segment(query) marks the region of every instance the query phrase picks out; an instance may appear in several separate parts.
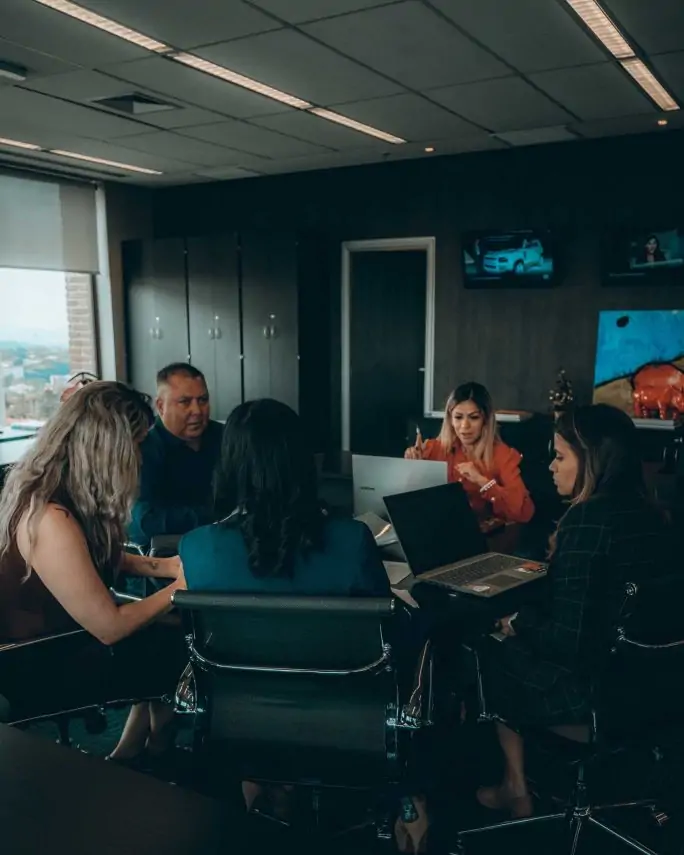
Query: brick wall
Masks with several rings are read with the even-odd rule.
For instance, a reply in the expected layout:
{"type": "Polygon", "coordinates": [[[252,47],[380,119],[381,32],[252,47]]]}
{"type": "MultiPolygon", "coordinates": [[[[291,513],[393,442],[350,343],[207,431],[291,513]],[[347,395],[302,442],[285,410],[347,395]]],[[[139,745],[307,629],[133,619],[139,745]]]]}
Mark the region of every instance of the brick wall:
{"type": "Polygon", "coordinates": [[[70,273],[66,277],[66,292],[69,335],[69,353],[71,374],[81,371],[97,372],[97,359],[95,331],[92,280],[91,275],[70,273]]]}

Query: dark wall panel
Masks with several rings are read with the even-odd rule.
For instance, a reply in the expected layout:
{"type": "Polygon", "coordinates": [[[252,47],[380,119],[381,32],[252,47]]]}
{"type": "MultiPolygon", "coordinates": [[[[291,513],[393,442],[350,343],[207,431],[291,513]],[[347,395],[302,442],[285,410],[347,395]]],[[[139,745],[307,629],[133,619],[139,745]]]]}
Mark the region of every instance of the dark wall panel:
{"type": "Polygon", "coordinates": [[[244,228],[314,230],[322,235],[328,248],[330,384],[320,395],[329,399],[334,445],[339,437],[340,317],[340,244],[342,240],[433,235],[437,238],[436,301],[436,401],[441,401],[454,383],[475,377],[489,385],[500,408],[546,409],[548,390],[561,364],[576,384],[579,399],[590,399],[598,311],[609,308],[684,308],[684,289],[637,287],[600,287],[599,254],[602,232],[617,224],[681,223],[684,218],[684,171],[681,167],[684,133],[671,131],[660,134],[404,162],[169,189],[155,193],[155,231],[161,236],[193,234],[244,228]],[[458,235],[467,229],[549,227],[558,234],[563,269],[560,286],[549,291],[476,291],[463,289],[458,235]]]}

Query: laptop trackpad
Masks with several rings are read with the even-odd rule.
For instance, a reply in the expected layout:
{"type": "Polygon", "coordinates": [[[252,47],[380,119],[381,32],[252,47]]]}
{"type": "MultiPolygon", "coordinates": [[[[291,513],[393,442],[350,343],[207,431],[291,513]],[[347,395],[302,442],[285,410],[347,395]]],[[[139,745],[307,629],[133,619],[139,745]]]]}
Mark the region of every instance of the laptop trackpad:
{"type": "Polygon", "coordinates": [[[520,575],[515,575],[515,571],[511,572],[501,573],[486,579],[486,584],[491,587],[501,590],[520,584],[525,577],[520,575]]]}

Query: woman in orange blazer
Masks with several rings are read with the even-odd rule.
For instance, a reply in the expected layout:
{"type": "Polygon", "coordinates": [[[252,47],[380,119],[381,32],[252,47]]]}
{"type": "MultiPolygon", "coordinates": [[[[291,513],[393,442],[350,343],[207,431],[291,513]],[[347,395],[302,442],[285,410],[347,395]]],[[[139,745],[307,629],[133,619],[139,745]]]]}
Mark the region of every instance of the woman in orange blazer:
{"type": "Polygon", "coordinates": [[[519,466],[521,455],[499,439],[491,396],[485,387],[478,383],[470,382],[460,386],[452,392],[447,401],[442,429],[437,439],[424,441],[418,432],[415,446],[406,449],[405,458],[448,462],[448,480],[462,483],[474,512],[480,521],[495,518],[511,523],[525,523],[530,521],[535,509],[521,476],[519,466]]]}

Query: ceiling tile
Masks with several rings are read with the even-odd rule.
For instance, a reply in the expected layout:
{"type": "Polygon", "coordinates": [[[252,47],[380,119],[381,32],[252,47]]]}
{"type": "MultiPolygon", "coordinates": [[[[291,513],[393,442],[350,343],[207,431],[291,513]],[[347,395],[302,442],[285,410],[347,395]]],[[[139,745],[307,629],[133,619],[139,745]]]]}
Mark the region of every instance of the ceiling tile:
{"type": "Polygon", "coordinates": [[[440,103],[469,120],[492,131],[508,131],[542,127],[548,125],[556,125],[571,121],[573,117],[519,77],[510,77],[433,90],[427,93],[430,98],[440,103]]]}
{"type": "Polygon", "coordinates": [[[292,138],[279,133],[239,121],[229,121],[183,129],[182,135],[214,143],[256,155],[270,158],[303,156],[309,154],[323,153],[325,149],[320,146],[292,138]]]}
{"type": "Polygon", "coordinates": [[[154,57],[140,61],[109,66],[102,70],[112,76],[144,87],[149,90],[170,98],[176,98],[201,108],[208,109],[229,117],[244,118],[260,115],[268,115],[292,110],[285,105],[174,62],[160,57],[154,57]]]}
{"type": "Polygon", "coordinates": [[[605,53],[568,12],[558,3],[547,0],[516,0],[512,3],[501,0],[478,0],[474,2],[456,3],[452,0],[431,0],[433,5],[487,47],[523,73],[601,62],[607,58],[605,53]]]}
{"type": "Polygon", "coordinates": [[[420,96],[408,93],[383,98],[366,100],[356,103],[342,105],[339,109],[344,115],[396,135],[409,141],[426,141],[454,136],[475,135],[479,131],[473,125],[420,96]]]}
{"type": "Polygon", "coordinates": [[[573,141],[578,139],[578,135],[569,130],[565,125],[560,126],[549,127],[526,130],[511,131],[497,134],[500,139],[512,145],[522,146],[554,143],[559,142],[573,141]]]}
{"type": "MultiPolygon", "coordinates": [[[[79,67],[72,63],[52,57],[43,53],[29,49],[17,44],[0,38],[0,59],[22,66],[28,70],[27,78],[29,82],[37,78],[73,71],[79,67]]],[[[11,85],[12,81],[6,78],[0,78],[0,85],[11,85]]]]}
{"type": "Polygon", "coordinates": [[[576,123],[572,126],[581,136],[591,138],[606,137],[650,133],[666,134],[684,128],[684,111],[668,114],[668,124],[665,128],[657,126],[655,116],[634,116],[592,121],[588,122],[576,123]]]}
{"type": "Polygon", "coordinates": [[[287,0],[287,4],[280,0],[254,0],[255,5],[291,23],[301,23],[343,14],[382,5],[387,0],[287,0]]]}
{"type": "Polygon", "coordinates": [[[655,108],[626,73],[615,64],[606,64],[554,71],[530,75],[532,81],[581,119],[600,119],[654,112],[655,108]]]}
{"type": "Polygon", "coordinates": [[[270,17],[239,0],[220,2],[213,0],[194,0],[190,3],[185,0],[163,0],[79,0],[80,4],[172,46],[185,49],[204,44],[242,37],[277,28],[279,24],[270,17]]]}
{"type": "Polygon", "coordinates": [[[663,54],[651,58],[652,65],[661,78],[663,83],[670,89],[672,93],[679,102],[680,106],[684,106],[684,51],[675,53],[663,54]]]}
{"type": "Polygon", "coordinates": [[[323,42],[414,89],[425,89],[507,75],[509,69],[490,54],[445,22],[443,18],[414,0],[306,25],[303,29],[323,42]]]}
{"type": "Polygon", "coordinates": [[[402,88],[302,34],[289,29],[200,49],[196,52],[207,59],[321,106],[400,92],[402,88]]]}
{"type": "Polygon", "coordinates": [[[94,138],[108,138],[140,132],[140,124],[96,109],[70,103],[17,87],[0,88],[0,125],[4,128],[16,123],[32,127],[79,134],[94,138]]]}
{"type": "MultiPolygon", "coordinates": [[[[289,113],[266,117],[257,117],[251,122],[294,137],[336,150],[370,148],[381,151],[393,147],[392,145],[311,114],[300,111],[290,111],[289,113]]],[[[343,109],[338,112],[343,113],[343,109]]]]}
{"type": "Polygon", "coordinates": [[[605,6],[615,20],[636,43],[649,53],[656,53],[681,50],[684,46],[684,4],[679,0],[603,0],[605,6]]]}
{"type": "MultiPolygon", "coordinates": [[[[96,71],[78,71],[24,83],[22,87],[67,100],[88,103],[101,99],[136,93],[155,97],[159,96],[127,81],[123,81],[96,71]]],[[[169,98],[161,98],[175,105],[176,109],[145,114],[136,117],[147,124],[141,126],[141,132],[145,132],[148,125],[166,128],[171,128],[215,122],[221,118],[219,114],[178,103],[169,98]]]]}
{"type": "Polygon", "coordinates": [[[107,63],[122,62],[148,56],[150,52],[30,0],[1,0],[2,14],[2,37],[8,40],[76,65],[91,68],[107,63]]]}
{"type": "Polygon", "coordinates": [[[172,132],[162,131],[140,134],[117,140],[117,144],[139,151],[156,154],[186,162],[204,166],[212,166],[236,164],[244,160],[244,154],[226,148],[181,136],[172,132]]]}

